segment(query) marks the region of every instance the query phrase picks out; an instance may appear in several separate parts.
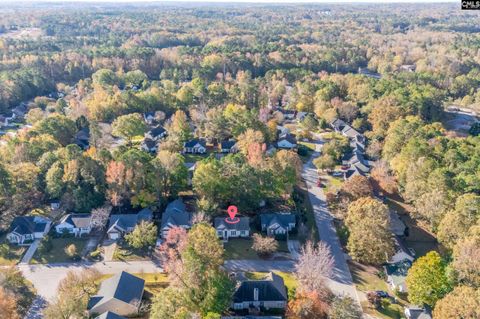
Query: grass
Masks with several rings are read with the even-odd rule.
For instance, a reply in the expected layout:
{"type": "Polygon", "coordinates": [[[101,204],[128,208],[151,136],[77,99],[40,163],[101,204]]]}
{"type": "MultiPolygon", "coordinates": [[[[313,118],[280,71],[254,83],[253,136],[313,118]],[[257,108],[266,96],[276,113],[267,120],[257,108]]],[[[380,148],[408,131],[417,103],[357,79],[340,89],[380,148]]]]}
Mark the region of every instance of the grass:
{"type": "Polygon", "coordinates": [[[37,249],[30,263],[33,264],[60,263],[65,262],[71,262],[72,258],[65,253],[65,248],[73,243],[77,249],[77,255],[81,254],[81,253],[86,245],[88,239],[68,237],[66,238],[51,238],[52,248],[47,252],[42,253],[40,249],[37,249]]]}
{"type": "Polygon", "coordinates": [[[17,264],[20,260],[27,248],[27,247],[23,246],[11,245],[7,242],[6,235],[4,235],[0,237],[0,266],[8,266],[17,264]]]}
{"type": "Polygon", "coordinates": [[[207,153],[203,154],[183,154],[185,160],[183,161],[186,163],[194,163],[202,160],[208,157],[209,155],[208,151],[207,153]]]}
{"type": "MultiPolygon", "coordinates": [[[[294,277],[293,273],[281,272],[275,271],[274,273],[278,275],[283,278],[285,286],[287,287],[288,294],[290,298],[294,296],[297,285],[297,281],[294,277]]],[[[254,280],[260,280],[264,279],[267,275],[269,273],[265,272],[245,272],[245,276],[249,279],[254,280]]]]}
{"type": "Polygon", "coordinates": [[[313,211],[310,201],[305,181],[301,180],[299,186],[296,190],[299,198],[295,197],[295,202],[297,206],[297,211],[305,217],[305,225],[307,229],[308,234],[302,234],[302,236],[296,236],[303,241],[308,239],[318,241],[317,228],[313,211]]]}
{"type": "MultiPolygon", "coordinates": [[[[258,255],[252,248],[253,242],[253,238],[233,238],[224,244],[225,254],[225,260],[256,260],[261,259],[258,255]]],[[[277,252],[289,252],[287,242],[284,240],[278,240],[279,246],[277,252]]]]}
{"type": "MultiPolygon", "coordinates": [[[[168,275],[165,273],[131,273],[134,275],[145,280],[145,291],[146,291],[154,295],[159,293],[165,288],[169,285],[168,275]]],[[[98,281],[98,284],[105,280],[115,275],[113,274],[103,274],[98,281]]]]}
{"type": "MultiPolygon", "coordinates": [[[[384,280],[377,275],[380,269],[372,266],[368,266],[353,262],[349,262],[349,267],[352,274],[353,282],[355,283],[357,290],[364,293],[377,290],[389,291],[392,296],[394,294],[389,288],[385,280],[384,280]]],[[[388,299],[383,299],[382,304],[382,308],[376,309],[371,306],[367,301],[363,301],[361,304],[364,311],[366,313],[379,318],[391,319],[393,318],[398,319],[402,318],[403,308],[408,302],[397,297],[397,304],[394,304],[388,301],[388,299]]]]}
{"type": "Polygon", "coordinates": [[[119,242],[116,249],[115,250],[113,257],[113,261],[143,261],[150,260],[149,252],[145,249],[135,249],[131,247],[130,247],[124,242],[119,242]]]}
{"type": "Polygon", "coordinates": [[[326,187],[324,188],[324,192],[327,193],[327,192],[340,189],[344,181],[342,177],[336,177],[328,175],[322,175],[321,177],[323,181],[326,181],[326,187]]]}

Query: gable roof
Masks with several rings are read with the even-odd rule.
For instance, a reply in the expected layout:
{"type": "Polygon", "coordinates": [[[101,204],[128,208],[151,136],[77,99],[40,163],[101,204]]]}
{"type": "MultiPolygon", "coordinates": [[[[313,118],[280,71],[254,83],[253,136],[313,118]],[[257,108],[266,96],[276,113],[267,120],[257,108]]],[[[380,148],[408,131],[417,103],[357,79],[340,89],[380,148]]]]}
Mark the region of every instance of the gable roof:
{"type": "Polygon", "coordinates": [[[189,148],[195,147],[198,144],[205,148],[206,148],[206,144],[204,140],[200,139],[195,139],[188,141],[184,143],[184,147],[189,148]]]}
{"type": "Polygon", "coordinates": [[[247,301],[254,301],[254,289],[258,289],[258,301],[287,301],[288,299],[287,290],[284,284],[283,278],[271,272],[268,275],[266,279],[262,280],[248,280],[244,281],[239,285],[234,294],[233,299],[234,303],[239,303],[247,301]]]}
{"type": "Polygon", "coordinates": [[[225,141],[222,141],[221,144],[221,149],[230,149],[235,146],[236,142],[235,140],[229,140],[225,141]]]}
{"type": "Polygon", "coordinates": [[[190,226],[191,222],[191,214],[186,211],[186,207],[182,199],[179,198],[174,201],[169,203],[166,208],[162,215],[162,219],[161,224],[162,229],[170,224],[176,226],[190,226]]]}
{"type": "Polygon", "coordinates": [[[144,138],[144,140],[142,142],[142,146],[144,146],[149,149],[154,149],[152,148],[156,147],[157,143],[153,140],[149,138],[144,138]]]}
{"type": "Polygon", "coordinates": [[[142,279],[123,271],[122,272],[102,282],[98,294],[90,298],[87,307],[88,310],[107,302],[112,299],[119,300],[137,307],[139,306],[143,295],[145,281],[142,279]]]}
{"type": "Polygon", "coordinates": [[[405,281],[408,271],[412,265],[412,262],[408,260],[403,260],[403,261],[396,263],[390,264],[386,264],[385,267],[385,271],[388,276],[390,276],[393,282],[396,286],[403,284],[405,281]]]}
{"type": "Polygon", "coordinates": [[[147,135],[148,134],[154,138],[163,134],[167,132],[166,131],[162,126],[158,126],[148,131],[147,135]]]}
{"type": "Polygon", "coordinates": [[[67,223],[71,225],[76,228],[86,228],[90,226],[92,218],[92,214],[68,214],[61,219],[60,223],[67,223]]]}
{"type": "Polygon", "coordinates": [[[410,306],[405,308],[405,314],[407,315],[408,312],[408,319],[430,319],[432,318],[430,309],[418,307],[419,306],[410,306]]]}
{"type": "Polygon", "coordinates": [[[277,223],[284,228],[288,228],[289,224],[292,223],[296,223],[296,216],[290,213],[270,213],[268,214],[261,214],[260,217],[262,227],[264,226],[268,228],[269,227],[276,224],[277,223]]]}
{"type": "Polygon", "coordinates": [[[116,228],[120,228],[120,230],[125,230],[128,228],[133,228],[142,221],[151,221],[153,212],[149,209],[145,208],[136,214],[115,214],[110,216],[109,222],[108,233],[116,228]]]}
{"type": "Polygon", "coordinates": [[[239,222],[233,224],[226,222],[224,217],[218,217],[214,219],[214,226],[216,230],[222,230],[226,229],[231,230],[240,230],[238,231],[250,230],[250,219],[247,217],[239,217],[239,222]]]}
{"type": "Polygon", "coordinates": [[[94,319],[125,319],[127,318],[118,315],[112,312],[108,311],[106,312],[105,312],[99,316],[94,319]]]}
{"type": "Polygon", "coordinates": [[[282,141],[286,141],[290,143],[291,144],[297,144],[297,140],[296,139],[292,134],[287,133],[280,136],[278,142],[282,141]]]}
{"type": "Polygon", "coordinates": [[[15,217],[11,224],[10,228],[10,232],[14,232],[21,235],[31,234],[37,232],[44,232],[46,227],[50,220],[39,216],[19,216],[15,217]]]}
{"type": "Polygon", "coordinates": [[[339,119],[336,119],[330,123],[331,127],[338,131],[342,131],[345,126],[347,126],[347,125],[343,120],[339,119]]]}

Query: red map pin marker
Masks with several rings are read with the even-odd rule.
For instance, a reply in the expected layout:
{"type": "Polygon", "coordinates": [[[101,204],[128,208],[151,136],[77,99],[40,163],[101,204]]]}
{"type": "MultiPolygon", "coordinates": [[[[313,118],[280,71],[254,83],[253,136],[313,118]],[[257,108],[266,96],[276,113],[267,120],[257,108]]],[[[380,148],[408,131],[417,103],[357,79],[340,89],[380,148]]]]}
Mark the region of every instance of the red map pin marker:
{"type": "Polygon", "coordinates": [[[234,220],[235,218],[236,213],[237,215],[238,210],[236,206],[232,205],[227,208],[227,212],[231,220],[234,220]]]}

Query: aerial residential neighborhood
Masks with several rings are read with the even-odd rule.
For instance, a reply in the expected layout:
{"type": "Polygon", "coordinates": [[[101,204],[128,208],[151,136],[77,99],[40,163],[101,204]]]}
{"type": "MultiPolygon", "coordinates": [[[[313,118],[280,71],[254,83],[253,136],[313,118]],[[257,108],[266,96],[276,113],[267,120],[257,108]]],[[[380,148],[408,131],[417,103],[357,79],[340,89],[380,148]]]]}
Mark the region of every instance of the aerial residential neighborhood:
{"type": "Polygon", "coordinates": [[[0,2],[0,319],[480,319],[480,35],[474,2],[394,1],[316,1],[301,3],[297,1],[184,2],[52,1],[0,2]]]}

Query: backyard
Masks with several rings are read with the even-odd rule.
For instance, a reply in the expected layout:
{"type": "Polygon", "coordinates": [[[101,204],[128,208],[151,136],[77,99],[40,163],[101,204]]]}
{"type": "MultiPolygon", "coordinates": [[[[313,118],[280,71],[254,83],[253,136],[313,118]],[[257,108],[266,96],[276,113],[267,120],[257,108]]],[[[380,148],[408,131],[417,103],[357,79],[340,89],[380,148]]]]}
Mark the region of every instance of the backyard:
{"type": "MultiPolygon", "coordinates": [[[[46,249],[38,248],[30,262],[32,264],[40,264],[55,263],[72,262],[74,257],[69,256],[66,252],[66,248],[72,244],[76,246],[76,256],[78,257],[86,246],[88,239],[69,237],[64,238],[50,238],[51,245],[46,249]]],[[[45,238],[39,246],[45,245],[45,238]]]]}

